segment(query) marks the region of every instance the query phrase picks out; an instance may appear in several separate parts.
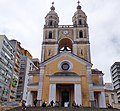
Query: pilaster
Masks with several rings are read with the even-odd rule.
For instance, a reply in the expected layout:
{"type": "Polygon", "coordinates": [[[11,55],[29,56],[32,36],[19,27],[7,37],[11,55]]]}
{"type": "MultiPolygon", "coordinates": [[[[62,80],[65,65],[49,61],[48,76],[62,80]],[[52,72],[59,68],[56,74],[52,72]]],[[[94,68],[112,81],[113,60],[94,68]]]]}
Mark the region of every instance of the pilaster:
{"type": "Polygon", "coordinates": [[[27,101],[26,99],[27,104],[32,106],[33,100],[32,94],[30,90],[27,95],[27,101]]]}
{"type": "Polygon", "coordinates": [[[101,92],[99,95],[99,107],[102,108],[106,108],[106,107],[105,94],[105,92],[101,92]]]}
{"type": "Polygon", "coordinates": [[[39,104],[41,107],[42,103],[42,95],[43,85],[43,81],[44,71],[44,67],[40,67],[40,78],[39,82],[38,91],[37,100],[41,103],[39,104]]]}
{"type": "Polygon", "coordinates": [[[81,104],[82,106],[82,97],[81,84],[74,84],[74,99],[76,104],[80,106],[81,104]]]}
{"type": "Polygon", "coordinates": [[[91,67],[87,67],[88,75],[88,81],[89,91],[90,101],[91,107],[94,107],[95,106],[94,97],[93,85],[92,80],[92,76],[91,67]]]}
{"type": "Polygon", "coordinates": [[[49,91],[50,91],[49,96],[49,103],[53,100],[55,103],[56,101],[56,84],[50,84],[49,91]]]}

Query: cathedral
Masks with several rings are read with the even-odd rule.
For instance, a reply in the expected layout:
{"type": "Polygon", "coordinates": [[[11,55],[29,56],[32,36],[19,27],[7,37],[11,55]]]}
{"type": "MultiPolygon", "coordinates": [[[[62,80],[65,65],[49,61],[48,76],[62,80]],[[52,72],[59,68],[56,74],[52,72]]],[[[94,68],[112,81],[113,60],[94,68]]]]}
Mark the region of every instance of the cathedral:
{"type": "Polygon", "coordinates": [[[40,73],[36,75],[38,76],[33,75],[31,81],[37,83],[38,81],[38,85],[34,84],[28,86],[28,93],[27,100],[28,104],[32,105],[35,98],[36,99],[38,100],[38,105],[40,105],[41,106],[43,101],[47,101],[47,105],[53,100],[55,104],[57,102],[62,107],[68,106],[71,107],[73,102],[74,102],[79,106],[81,105],[85,107],[100,107],[104,108],[106,107],[105,96],[103,80],[103,73],[97,69],[92,69],[92,67],[90,51],[89,32],[88,27],[87,18],[86,14],[82,11],[82,6],[81,8],[80,3],[78,0],[78,4],[77,9],[72,18],[72,25],[59,25],[59,17],[55,10],[55,7],[53,2],[49,12],[46,16],[45,19],[45,24],[43,30],[43,35],[42,50],[41,54],[40,73]]]}

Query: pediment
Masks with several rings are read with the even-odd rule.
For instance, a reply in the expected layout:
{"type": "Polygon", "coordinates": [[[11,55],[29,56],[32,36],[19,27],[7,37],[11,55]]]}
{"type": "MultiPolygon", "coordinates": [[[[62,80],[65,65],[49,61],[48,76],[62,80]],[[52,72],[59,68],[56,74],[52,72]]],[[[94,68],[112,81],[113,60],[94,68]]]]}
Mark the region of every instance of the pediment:
{"type": "Polygon", "coordinates": [[[88,61],[82,58],[78,57],[78,56],[71,53],[67,51],[63,51],[65,52],[62,52],[58,54],[47,60],[41,63],[41,66],[44,66],[53,62],[60,58],[65,57],[65,58],[70,57],[70,58],[75,60],[75,61],[79,62],[84,65],[92,67],[92,63],[91,63],[88,61]]]}

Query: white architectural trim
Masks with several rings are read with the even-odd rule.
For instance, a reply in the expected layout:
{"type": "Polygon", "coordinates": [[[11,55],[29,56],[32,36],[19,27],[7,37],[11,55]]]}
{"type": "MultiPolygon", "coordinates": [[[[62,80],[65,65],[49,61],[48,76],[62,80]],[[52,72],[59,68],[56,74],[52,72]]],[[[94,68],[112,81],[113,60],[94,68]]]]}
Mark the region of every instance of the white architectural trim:
{"type": "Polygon", "coordinates": [[[76,39],[76,29],[72,30],[74,31],[74,42],[76,39]]]}
{"type": "Polygon", "coordinates": [[[41,62],[45,61],[44,60],[45,53],[44,55],[45,51],[45,45],[42,45],[42,49],[41,58],[41,62]]]}
{"type": "Polygon", "coordinates": [[[90,63],[91,62],[91,58],[90,49],[90,44],[87,44],[87,59],[90,63]]]}
{"type": "MultiPolygon", "coordinates": [[[[42,103],[42,95],[43,83],[44,70],[44,67],[40,67],[40,78],[39,82],[38,91],[37,100],[41,101],[42,103]]],[[[40,105],[41,107],[41,102],[40,105]]]]}
{"type": "Polygon", "coordinates": [[[44,42],[46,38],[45,37],[45,33],[46,31],[44,29],[43,34],[43,40],[44,42]]]}
{"type": "Polygon", "coordinates": [[[27,101],[26,101],[28,105],[31,105],[32,107],[33,99],[32,94],[30,90],[27,95],[27,101]]]}
{"type": "Polygon", "coordinates": [[[97,90],[104,91],[104,85],[93,85],[93,90],[96,91],[97,90]]]}
{"type": "Polygon", "coordinates": [[[27,86],[27,90],[30,91],[37,91],[38,89],[38,85],[34,85],[32,86],[27,86]]]}
{"type": "Polygon", "coordinates": [[[50,93],[49,91],[49,103],[53,100],[55,104],[56,100],[56,84],[50,84],[49,89],[50,93]]]}
{"type": "Polygon", "coordinates": [[[88,80],[89,92],[91,104],[92,106],[92,102],[94,101],[94,93],[93,89],[92,76],[91,67],[87,67],[88,76],[88,80]]]}
{"type": "Polygon", "coordinates": [[[55,36],[57,42],[58,40],[58,29],[56,29],[56,38],[55,36]]]}
{"type": "Polygon", "coordinates": [[[82,106],[82,97],[81,84],[74,84],[74,99],[76,104],[80,106],[81,104],[82,106]]]}
{"type": "Polygon", "coordinates": [[[73,44],[73,52],[76,56],[77,54],[77,44],[73,44]]]}
{"type": "Polygon", "coordinates": [[[65,77],[66,76],[60,77],[62,76],[56,77],[52,76],[51,78],[50,76],[50,81],[51,83],[55,83],[60,82],[58,83],[62,82],[60,83],[66,82],[64,83],[69,83],[74,82],[72,83],[76,82],[80,82],[81,81],[81,77],[77,77],[79,76],[75,77],[74,76],[68,77],[69,76],[65,77]]]}
{"type": "Polygon", "coordinates": [[[63,60],[59,62],[58,65],[59,70],[63,71],[63,69],[61,67],[63,63],[67,62],[69,65],[70,66],[69,71],[73,69],[73,63],[71,61],[67,60],[63,60]]]}
{"type": "Polygon", "coordinates": [[[54,45],[54,54],[55,56],[58,52],[58,44],[54,45]]]}
{"type": "Polygon", "coordinates": [[[91,63],[73,54],[67,51],[63,51],[65,52],[62,52],[59,54],[46,61],[42,63],[41,64],[41,65],[45,65],[49,64],[54,61],[61,57],[65,56],[68,57],[66,56],[70,57],[75,60],[79,62],[84,65],[90,66],[91,68],[92,64],[91,63]]]}
{"type": "Polygon", "coordinates": [[[101,92],[101,94],[99,94],[99,107],[102,108],[106,108],[106,103],[105,96],[105,92],[101,92]]]}

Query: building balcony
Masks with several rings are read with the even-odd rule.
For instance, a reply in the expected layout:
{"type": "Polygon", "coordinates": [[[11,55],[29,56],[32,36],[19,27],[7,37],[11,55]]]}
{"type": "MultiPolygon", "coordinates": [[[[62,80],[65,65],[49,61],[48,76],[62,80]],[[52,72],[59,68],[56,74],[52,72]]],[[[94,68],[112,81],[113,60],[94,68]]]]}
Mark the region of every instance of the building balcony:
{"type": "Polygon", "coordinates": [[[93,90],[95,91],[99,91],[104,90],[104,84],[93,84],[93,90]]]}
{"type": "Polygon", "coordinates": [[[38,70],[34,70],[36,71],[31,71],[27,74],[30,76],[39,75],[40,73],[40,71],[38,70]]]}
{"type": "Polygon", "coordinates": [[[33,91],[37,91],[38,89],[38,82],[36,83],[28,83],[27,88],[28,90],[33,91]]]}
{"type": "Polygon", "coordinates": [[[44,28],[76,28],[79,27],[77,28],[82,27],[88,27],[88,24],[83,24],[81,25],[60,25],[52,26],[44,25],[44,28]]]}

